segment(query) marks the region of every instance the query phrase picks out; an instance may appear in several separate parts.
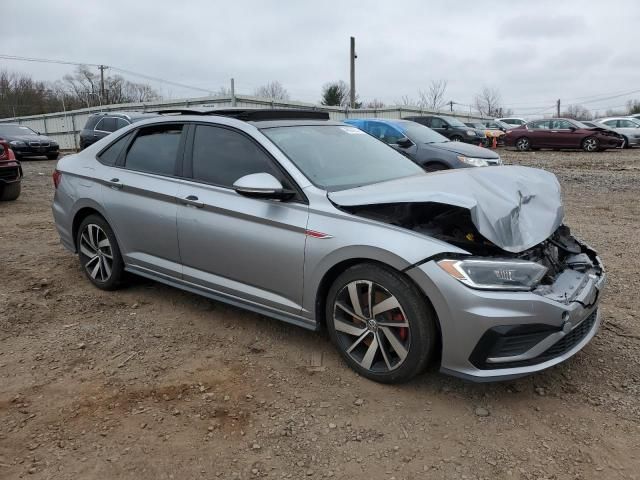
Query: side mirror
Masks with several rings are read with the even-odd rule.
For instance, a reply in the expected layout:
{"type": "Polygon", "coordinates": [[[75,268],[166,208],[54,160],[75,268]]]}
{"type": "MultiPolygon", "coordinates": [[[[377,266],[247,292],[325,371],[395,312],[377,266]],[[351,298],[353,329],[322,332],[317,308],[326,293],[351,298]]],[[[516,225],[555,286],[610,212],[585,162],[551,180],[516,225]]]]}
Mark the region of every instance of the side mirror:
{"type": "Polygon", "coordinates": [[[414,143],[406,136],[399,139],[395,142],[395,144],[402,148],[407,148],[411,147],[414,143]]]}
{"type": "Polygon", "coordinates": [[[444,124],[442,128],[446,130],[450,129],[449,128],[449,125],[448,124],[444,124]]]}
{"type": "Polygon", "coordinates": [[[570,126],[569,129],[569,130],[573,132],[577,130],[578,129],[574,126],[570,126]]]}
{"type": "Polygon", "coordinates": [[[281,200],[287,200],[291,198],[295,195],[295,191],[285,189],[280,182],[272,175],[268,173],[257,173],[244,176],[234,182],[233,187],[236,192],[241,195],[252,198],[272,199],[281,200]]]}

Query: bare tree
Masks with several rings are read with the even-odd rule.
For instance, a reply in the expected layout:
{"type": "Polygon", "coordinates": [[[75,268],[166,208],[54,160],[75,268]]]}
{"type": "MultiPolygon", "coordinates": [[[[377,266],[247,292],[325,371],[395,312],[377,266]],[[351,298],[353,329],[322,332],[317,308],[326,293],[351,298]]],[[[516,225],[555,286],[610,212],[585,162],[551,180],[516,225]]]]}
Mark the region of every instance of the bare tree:
{"type": "Polygon", "coordinates": [[[419,100],[419,107],[433,111],[438,111],[446,105],[445,95],[447,86],[447,80],[432,80],[429,85],[426,91],[418,90],[419,100]]]}
{"type": "Polygon", "coordinates": [[[632,100],[627,101],[628,114],[631,115],[640,113],[640,101],[636,99],[632,100]]]}
{"type": "Polygon", "coordinates": [[[280,82],[276,81],[273,81],[257,88],[255,92],[256,97],[266,98],[272,100],[289,100],[289,95],[288,91],[284,88],[280,82]]]}
{"type": "Polygon", "coordinates": [[[590,111],[581,105],[568,105],[566,109],[562,114],[563,117],[569,118],[577,120],[590,120],[593,118],[590,111]]]}
{"type": "Polygon", "coordinates": [[[403,95],[400,100],[396,101],[396,104],[407,107],[414,106],[415,106],[419,103],[407,95],[403,95]]]}
{"type": "Polygon", "coordinates": [[[501,106],[501,95],[498,89],[494,88],[484,87],[481,92],[476,95],[475,100],[476,109],[479,111],[482,116],[489,117],[500,117],[503,113],[503,109],[501,106]]]}
{"type": "Polygon", "coordinates": [[[385,103],[378,99],[374,98],[374,99],[368,102],[364,105],[364,108],[373,109],[385,108],[385,103]]]}

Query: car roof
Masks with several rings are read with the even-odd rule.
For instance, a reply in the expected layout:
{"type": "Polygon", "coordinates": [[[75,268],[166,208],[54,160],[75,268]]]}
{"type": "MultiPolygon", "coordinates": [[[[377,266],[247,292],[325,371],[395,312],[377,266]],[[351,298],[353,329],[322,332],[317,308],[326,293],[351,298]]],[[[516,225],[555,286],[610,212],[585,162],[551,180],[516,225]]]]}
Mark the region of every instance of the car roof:
{"type": "Polygon", "coordinates": [[[149,112],[127,111],[108,111],[104,112],[98,112],[91,114],[91,117],[102,117],[107,116],[125,118],[131,120],[145,118],[152,118],[158,115],[155,113],[149,112]]]}
{"type": "Polygon", "coordinates": [[[347,119],[343,122],[349,124],[362,122],[369,121],[374,121],[394,126],[403,126],[404,124],[413,123],[415,124],[417,122],[414,122],[408,118],[398,119],[374,118],[356,118],[352,119],[347,119]]]}

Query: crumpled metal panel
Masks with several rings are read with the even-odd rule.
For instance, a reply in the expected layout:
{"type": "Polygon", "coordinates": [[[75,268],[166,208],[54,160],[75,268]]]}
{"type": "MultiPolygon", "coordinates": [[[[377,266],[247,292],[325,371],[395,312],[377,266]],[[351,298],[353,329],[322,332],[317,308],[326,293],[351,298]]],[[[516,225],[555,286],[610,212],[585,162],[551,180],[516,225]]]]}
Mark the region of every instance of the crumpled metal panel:
{"type": "Polygon", "coordinates": [[[329,193],[328,198],[337,205],[346,207],[353,206],[400,203],[440,203],[469,209],[473,224],[484,237],[504,250],[515,253],[524,251],[547,239],[562,223],[564,212],[559,182],[554,174],[540,169],[518,166],[484,167],[459,169],[415,176],[329,193]]]}

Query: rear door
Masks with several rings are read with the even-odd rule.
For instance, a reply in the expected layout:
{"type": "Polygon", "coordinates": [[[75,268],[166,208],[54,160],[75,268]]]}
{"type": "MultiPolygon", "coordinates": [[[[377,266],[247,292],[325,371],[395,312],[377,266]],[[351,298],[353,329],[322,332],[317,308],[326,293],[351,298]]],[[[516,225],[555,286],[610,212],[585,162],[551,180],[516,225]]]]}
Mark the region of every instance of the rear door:
{"type": "MultiPolygon", "coordinates": [[[[178,279],[181,275],[176,222],[177,205],[176,197],[179,187],[176,180],[184,147],[184,124],[171,124],[162,124],[141,128],[131,135],[124,138],[129,140],[119,153],[114,166],[106,169],[103,180],[103,203],[108,216],[108,220],[115,232],[126,264],[143,274],[153,272],[178,279]]],[[[113,160],[101,159],[105,165],[113,160]]]]}
{"type": "Polygon", "coordinates": [[[197,124],[191,127],[185,164],[185,174],[192,179],[183,181],[179,194],[178,219],[178,236],[185,280],[192,283],[215,291],[232,300],[239,300],[246,304],[261,304],[282,312],[298,314],[302,308],[304,253],[308,215],[308,207],[301,193],[298,197],[286,202],[264,199],[248,198],[237,193],[232,187],[234,182],[245,175],[265,172],[277,177],[286,188],[296,188],[276,162],[257,141],[244,132],[221,125],[197,124]]]}

